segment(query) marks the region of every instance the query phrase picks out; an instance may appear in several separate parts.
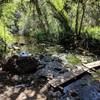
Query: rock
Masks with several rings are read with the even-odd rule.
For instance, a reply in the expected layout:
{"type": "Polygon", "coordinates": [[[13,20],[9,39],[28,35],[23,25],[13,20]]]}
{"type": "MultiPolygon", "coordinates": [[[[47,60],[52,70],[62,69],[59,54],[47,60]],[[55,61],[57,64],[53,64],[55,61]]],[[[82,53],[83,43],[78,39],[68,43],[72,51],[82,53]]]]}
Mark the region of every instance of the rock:
{"type": "Polygon", "coordinates": [[[60,91],[52,92],[54,91],[49,91],[49,96],[51,96],[52,98],[52,96],[57,98],[60,97],[62,96],[60,95],[62,95],[60,91]]]}
{"type": "Polygon", "coordinates": [[[55,77],[53,76],[58,76],[58,75],[60,71],[61,70],[56,70],[59,69],[63,69],[63,68],[62,64],[56,61],[51,61],[53,62],[48,62],[45,66],[45,67],[37,71],[37,75],[42,76],[46,76],[46,77],[51,76],[55,77]]]}
{"type": "Polygon", "coordinates": [[[47,100],[47,97],[45,95],[41,94],[37,94],[37,100],[47,100]]]}
{"type": "Polygon", "coordinates": [[[10,58],[8,60],[4,65],[3,63],[3,67],[2,70],[8,72],[16,73],[18,71],[15,69],[16,65],[16,60],[19,58],[17,57],[19,56],[15,55],[10,58]]]}
{"type": "Polygon", "coordinates": [[[62,53],[60,54],[56,54],[52,55],[52,57],[57,59],[58,57],[58,60],[60,63],[61,61],[63,65],[68,65],[69,64],[66,58],[67,54],[66,56],[66,53],[62,53]]]}
{"type": "Polygon", "coordinates": [[[0,71],[0,82],[4,79],[6,79],[8,75],[8,73],[4,71],[0,71]]]}
{"type": "Polygon", "coordinates": [[[16,46],[12,46],[13,50],[20,50],[20,48],[16,46]]]}
{"type": "Polygon", "coordinates": [[[18,66],[17,70],[19,70],[17,71],[24,74],[27,73],[34,73],[37,69],[39,65],[39,63],[36,59],[32,57],[33,58],[29,57],[24,57],[23,59],[23,57],[19,59],[16,61],[17,66],[18,66]]]}
{"type": "Polygon", "coordinates": [[[8,95],[3,94],[1,95],[0,96],[0,100],[12,100],[8,97],[6,96],[8,95]]]}
{"type": "Polygon", "coordinates": [[[35,91],[33,91],[27,95],[30,97],[34,97],[35,93],[35,91]]]}
{"type": "Polygon", "coordinates": [[[35,97],[34,96],[36,92],[34,90],[30,90],[26,89],[25,88],[24,93],[28,95],[27,96],[31,97],[35,97]]]}
{"type": "Polygon", "coordinates": [[[14,80],[18,81],[19,80],[19,76],[18,75],[14,75],[12,78],[12,80],[14,80]]]}
{"type": "Polygon", "coordinates": [[[52,96],[54,92],[51,90],[49,91],[48,92],[48,96],[52,96]]]}
{"type": "Polygon", "coordinates": [[[27,98],[26,94],[25,93],[21,93],[16,99],[17,100],[26,100],[27,98]]]}
{"type": "Polygon", "coordinates": [[[39,65],[38,59],[37,61],[34,57],[20,57],[16,55],[15,55],[10,58],[8,60],[3,66],[3,70],[12,74],[21,74],[34,73],[37,69],[39,65]]]}
{"type": "Polygon", "coordinates": [[[18,88],[14,87],[14,91],[12,92],[17,93],[20,91],[20,88],[18,88]]]}
{"type": "Polygon", "coordinates": [[[70,96],[75,97],[79,96],[78,95],[76,91],[71,91],[69,92],[70,96]]]}
{"type": "Polygon", "coordinates": [[[40,58],[41,61],[44,62],[51,62],[52,60],[52,58],[48,55],[41,55],[40,58]]]}
{"type": "Polygon", "coordinates": [[[56,94],[57,97],[61,97],[61,95],[62,95],[60,91],[57,91],[56,94]]]}
{"type": "Polygon", "coordinates": [[[66,54],[62,54],[58,56],[60,57],[59,58],[63,61],[61,62],[65,65],[68,65],[69,64],[66,58],[66,54]]]}

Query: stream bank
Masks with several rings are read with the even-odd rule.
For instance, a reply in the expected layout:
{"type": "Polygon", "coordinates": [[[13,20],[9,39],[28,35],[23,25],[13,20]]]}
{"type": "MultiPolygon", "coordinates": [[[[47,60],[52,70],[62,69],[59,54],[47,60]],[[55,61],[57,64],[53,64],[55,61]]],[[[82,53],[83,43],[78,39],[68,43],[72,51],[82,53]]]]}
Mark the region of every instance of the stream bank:
{"type": "MultiPolygon", "coordinates": [[[[66,54],[64,53],[62,53],[58,55],[57,54],[53,55],[49,54],[39,54],[34,56],[36,60],[37,59],[39,61],[40,65],[36,72],[32,73],[27,73],[19,75],[19,74],[4,73],[0,73],[0,94],[1,100],[99,100],[100,98],[100,80],[93,80],[93,77],[90,75],[92,74],[86,74],[75,81],[71,82],[72,83],[65,85],[62,89],[62,86],[60,90],[58,88],[58,90],[49,85],[48,84],[49,80],[53,79],[55,77],[59,76],[60,74],[67,73],[71,70],[77,69],[77,65],[76,67],[74,63],[74,65],[70,63],[69,62],[66,58],[66,54]],[[85,96],[86,95],[88,96],[85,96]]],[[[88,58],[87,61],[89,60],[88,58]]]]}

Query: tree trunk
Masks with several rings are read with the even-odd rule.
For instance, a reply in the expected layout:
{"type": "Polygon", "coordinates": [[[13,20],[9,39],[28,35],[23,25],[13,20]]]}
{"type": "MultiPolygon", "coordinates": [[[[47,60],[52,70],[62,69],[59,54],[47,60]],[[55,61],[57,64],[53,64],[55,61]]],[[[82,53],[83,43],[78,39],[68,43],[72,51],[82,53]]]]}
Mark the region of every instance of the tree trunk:
{"type": "Polygon", "coordinates": [[[69,25],[68,20],[62,11],[60,11],[57,9],[56,8],[52,2],[48,1],[48,3],[52,8],[53,13],[54,11],[54,18],[55,18],[59,21],[61,25],[64,29],[65,34],[66,33],[69,32],[73,32],[70,26],[69,25]]]}
{"type": "Polygon", "coordinates": [[[78,1],[76,14],[76,19],[75,30],[75,34],[77,38],[78,32],[78,26],[79,14],[79,9],[80,5],[79,4],[79,0],[76,1],[78,1]]]}
{"type": "Polygon", "coordinates": [[[79,33],[78,36],[80,36],[83,24],[84,17],[86,8],[86,4],[83,4],[82,9],[83,10],[81,20],[79,29],[79,33]]]}
{"type": "Polygon", "coordinates": [[[41,17],[42,17],[42,13],[40,8],[39,5],[39,1],[37,0],[32,0],[31,2],[35,5],[38,16],[40,23],[41,28],[44,33],[46,33],[45,23],[44,25],[43,20],[41,17]]]}
{"type": "Polygon", "coordinates": [[[44,17],[45,24],[46,32],[49,33],[50,33],[50,31],[48,19],[47,9],[45,8],[43,13],[44,17]]]}

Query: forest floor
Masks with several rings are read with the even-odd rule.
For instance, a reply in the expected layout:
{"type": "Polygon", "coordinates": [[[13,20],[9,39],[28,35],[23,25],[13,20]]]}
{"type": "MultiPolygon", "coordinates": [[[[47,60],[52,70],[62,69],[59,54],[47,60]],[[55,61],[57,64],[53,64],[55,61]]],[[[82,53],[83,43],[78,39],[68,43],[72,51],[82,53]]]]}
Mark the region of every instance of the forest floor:
{"type": "MultiPolygon", "coordinates": [[[[76,61],[70,62],[70,58],[72,61],[73,59],[75,60],[76,58],[69,54],[66,55],[66,53],[60,53],[58,54],[41,54],[34,56],[41,64],[40,64],[38,69],[33,73],[17,74],[13,74],[10,72],[9,74],[4,71],[3,72],[1,68],[0,77],[0,100],[99,100],[100,98],[100,80],[98,79],[94,79],[92,75],[90,73],[86,73],[82,76],[77,79],[72,81],[69,83],[64,85],[64,87],[55,88],[53,87],[49,84],[48,83],[51,79],[56,77],[60,75],[60,74],[67,73],[71,70],[77,69],[77,66],[75,65],[81,65],[81,63],[86,63],[91,62],[97,59],[98,58],[86,56],[85,57],[82,55],[78,55],[76,54],[79,59],[81,60],[81,62],[80,64],[78,59],[76,61]],[[78,62],[78,64],[74,64],[77,62],[78,62]]],[[[28,66],[24,66],[25,68],[28,66]]],[[[25,71],[27,71],[26,69],[25,71]]],[[[100,77],[100,74],[99,75],[100,77]]]]}

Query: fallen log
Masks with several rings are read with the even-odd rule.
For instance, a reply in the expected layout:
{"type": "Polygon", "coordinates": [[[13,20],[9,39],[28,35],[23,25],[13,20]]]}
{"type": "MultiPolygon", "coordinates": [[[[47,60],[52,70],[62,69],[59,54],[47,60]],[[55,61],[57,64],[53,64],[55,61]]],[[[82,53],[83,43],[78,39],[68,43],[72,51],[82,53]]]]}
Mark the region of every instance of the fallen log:
{"type": "Polygon", "coordinates": [[[49,81],[49,83],[52,87],[57,88],[55,87],[59,86],[64,83],[76,78],[77,77],[81,76],[82,74],[90,70],[95,68],[100,67],[100,61],[96,61],[91,63],[85,64],[84,63],[81,67],[80,65],[81,69],[77,70],[79,69],[77,69],[73,71],[67,72],[63,74],[61,74],[61,75],[56,77],[49,81]]]}

